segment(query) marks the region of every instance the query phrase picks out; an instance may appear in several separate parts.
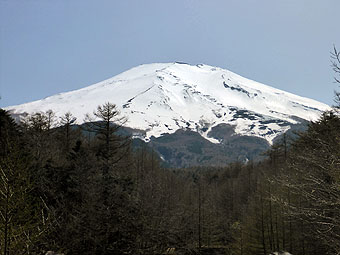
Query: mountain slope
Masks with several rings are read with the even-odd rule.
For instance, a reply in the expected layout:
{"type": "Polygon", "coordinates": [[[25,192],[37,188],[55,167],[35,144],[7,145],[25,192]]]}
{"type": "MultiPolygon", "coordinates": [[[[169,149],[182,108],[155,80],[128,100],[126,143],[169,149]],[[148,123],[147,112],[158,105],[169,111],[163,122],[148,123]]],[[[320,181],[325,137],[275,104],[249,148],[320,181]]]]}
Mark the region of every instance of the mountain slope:
{"type": "Polygon", "coordinates": [[[40,100],[20,105],[6,107],[15,114],[30,113],[52,109],[58,117],[69,111],[78,118],[78,123],[82,123],[86,113],[91,113],[97,106],[106,102],[111,102],[116,104],[123,115],[128,117],[127,126],[135,129],[144,130],[142,134],[136,134],[148,142],[152,136],[159,137],[166,133],[170,134],[180,129],[196,131],[203,137],[213,143],[222,143],[221,139],[212,136],[212,128],[222,124],[227,124],[231,126],[236,134],[259,137],[264,139],[270,143],[279,135],[288,130],[292,125],[297,124],[302,120],[316,120],[321,112],[330,108],[325,104],[273,88],[242,77],[227,70],[206,65],[191,65],[179,63],[159,63],[138,66],[107,80],[82,89],[59,94],[40,100]]]}

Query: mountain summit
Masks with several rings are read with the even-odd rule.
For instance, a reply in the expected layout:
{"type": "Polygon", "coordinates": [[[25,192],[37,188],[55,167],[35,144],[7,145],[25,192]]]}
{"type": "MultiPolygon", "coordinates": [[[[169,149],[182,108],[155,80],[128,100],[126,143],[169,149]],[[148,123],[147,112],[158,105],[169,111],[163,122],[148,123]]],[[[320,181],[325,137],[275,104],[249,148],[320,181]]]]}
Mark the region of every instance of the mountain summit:
{"type": "Polygon", "coordinates": [[[227,70],[202,64],[192,65],[177,62],[175,63],[160,63],[141,65],[99,83],[77,90],[51,96],[44,99],[15,106],[6,107],[14,114],[31,113],[52,109],[58,117],[69,111],[78,119],[78,124],[82,123],[86,113],[91,113],[97,106],[107,102],[115,103],[123,116],[128,118],[127,126],[134,129],[143,130],[143,139],[149,141],[152,136],[159,137],[165,134],[175,133],[178,129],[198,132],[201,136],[213,143],[220,143],[221,139],[212,135],[212,129],[224,123],[233,128],[235,134],[242,135],[260,137],[271,143],[275,137],[290,129],[291,125],[297,124],[302,120],[315,120],[320,116],[321,112],[327,110],[329,106],[311,99],[302,97],[267,86],[240,76],[227,70]]]}

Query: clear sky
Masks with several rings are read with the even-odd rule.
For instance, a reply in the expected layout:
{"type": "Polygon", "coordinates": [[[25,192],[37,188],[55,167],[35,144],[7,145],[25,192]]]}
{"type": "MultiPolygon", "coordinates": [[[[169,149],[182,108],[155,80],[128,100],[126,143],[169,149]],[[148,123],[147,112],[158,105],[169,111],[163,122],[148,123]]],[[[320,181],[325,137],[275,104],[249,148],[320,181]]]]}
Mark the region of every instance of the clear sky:
{"type": "Polygon", "coordinates": [[[340,21],[339,16],[340,0],[0,0],[0,107],[18,104],[40,99],[58,93],[78,89],[109,78],[140,64],[181,61],[193,64],[203,63],[224,68],[256,81],[303,96],[312,98],[328,104],[333,104],[333,91],[340,88],[333,81],[334,74],[330,65],[330,54],[334,44],[340,49],[340,21]]]}

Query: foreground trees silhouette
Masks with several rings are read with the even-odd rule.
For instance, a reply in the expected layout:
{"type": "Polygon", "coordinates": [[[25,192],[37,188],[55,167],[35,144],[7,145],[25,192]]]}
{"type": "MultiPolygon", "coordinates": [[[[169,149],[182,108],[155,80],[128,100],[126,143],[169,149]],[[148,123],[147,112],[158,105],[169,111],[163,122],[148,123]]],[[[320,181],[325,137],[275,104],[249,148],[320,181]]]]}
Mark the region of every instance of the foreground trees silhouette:
{"type": "Polygon", "coordinates": [[[27,116],[21,125],[17,126],[6,111],[0,110],[0,242],[1,254],[41,254],[49,250],[72,254],[160,254],[171,246],[198,253],[209,247],[221,248],[231,254],[267,254],[273,251],[286,250],[294,254],[339,254],[340,232],[340,119],[336,112],[327,112],[316,122],[310,124],[306,132],[300,133],[295,141],[284,135],[282,142],[272,147],[267,160],[256,163],[250,162],[246,164],[236,163],[223,167],[212,167],[185,169],[171,169],[162,167],[162,162],[153,151],[140,141],[132,145],[130,138],[123,135],[121,125],[123,120],[113,104],[106,103],[95,110],[96,119],[82,126],[75,125],[71,112],[61,118],[59,127],[52,111],[27,116]]]}

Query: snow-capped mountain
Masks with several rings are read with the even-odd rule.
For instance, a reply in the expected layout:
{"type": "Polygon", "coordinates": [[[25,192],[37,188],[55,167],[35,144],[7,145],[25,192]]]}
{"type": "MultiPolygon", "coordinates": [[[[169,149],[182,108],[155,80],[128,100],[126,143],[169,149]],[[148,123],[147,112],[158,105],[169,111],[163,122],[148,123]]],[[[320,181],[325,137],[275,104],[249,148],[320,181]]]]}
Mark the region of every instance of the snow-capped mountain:
{"type": "Polygon", "coordinates": [[[242,77],[227,70],[202,64],[194,65],[179,63],[157,63],[138,66],[109,79],[81,89],[51,96],[44,99],[20,105],[7,107],[6,110],[11,110],[14,114],[31,113],[52,109],[58,118],[69,111],[76,117],[79,124],[83,122],[86,113],[91,113],[100,105],[106,102],[111,102],[116,104],[122,115],[128,118],[127,127],[146,131],[143,138],[147,141],[153,136],[159,137],[166,133],[170,134],[179,129],[198,131],[202,137],[214,143],[220,143],[219,139],[210,135],[212,128],[224,123],[233,127],[236,134],[265,138],[270,144],[276,137],[289,129],[291,125],[298,123],[300,119],[308,120],[316,120],[320,115],[322,111],[328,110],[329,106],[319,102],[276,89],[242,77]]]}

